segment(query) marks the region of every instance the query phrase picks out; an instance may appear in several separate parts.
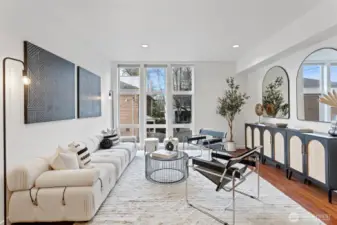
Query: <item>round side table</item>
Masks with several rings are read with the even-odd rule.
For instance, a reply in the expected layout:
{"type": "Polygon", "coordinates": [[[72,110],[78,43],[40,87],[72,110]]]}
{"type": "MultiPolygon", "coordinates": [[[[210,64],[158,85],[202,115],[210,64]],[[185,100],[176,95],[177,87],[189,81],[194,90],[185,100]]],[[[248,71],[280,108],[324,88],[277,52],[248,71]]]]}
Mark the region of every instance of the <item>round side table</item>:
{"type": "Polygon", "coordinates": [[[168,159],[166,158],[161,158],[153,156],[152,153],[147,153],[145,159],[145,175],[148,180],[157,183],[168,184],[181,182],[186,180],[188,176],[188,156],[185,152],[177,151],[177,156],[168,159]]]}

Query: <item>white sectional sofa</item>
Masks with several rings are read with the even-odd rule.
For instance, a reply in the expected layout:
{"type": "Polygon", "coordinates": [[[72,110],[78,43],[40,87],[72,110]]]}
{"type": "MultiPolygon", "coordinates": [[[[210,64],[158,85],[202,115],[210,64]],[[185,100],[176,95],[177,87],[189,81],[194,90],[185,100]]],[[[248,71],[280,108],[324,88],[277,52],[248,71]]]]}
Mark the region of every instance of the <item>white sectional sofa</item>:
{"type": "Polygon", "coordinates": [[[136,139],[132,137],[121,137],[121,143],[107,150],[103,150],[99,149],[100,139],[95,136],[83,140],[91,153],[91,160],[94,168],[89,169],[67,170],[51,170],[47,158],[37,158],[24,165],[19,166],[10,171],[8,175],[8,191],[9,189],[8,216],[9,222],[13,223],[26,222],[48,222],[71,221],[90,221],[95,214],[124,171],[136,155],[137,150],[136,139]]]}

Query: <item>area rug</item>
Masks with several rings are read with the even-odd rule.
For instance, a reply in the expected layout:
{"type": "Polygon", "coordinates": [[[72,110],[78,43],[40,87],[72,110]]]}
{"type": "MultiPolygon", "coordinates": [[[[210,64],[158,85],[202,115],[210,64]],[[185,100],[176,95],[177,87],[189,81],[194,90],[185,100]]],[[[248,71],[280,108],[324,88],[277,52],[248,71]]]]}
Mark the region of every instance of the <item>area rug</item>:
{"type": "MultiPolygon", "coordinates": [[[[142,152],[139,152],[134,160],[126,170],[123,175],[109,195],[92,221],[85,223],[76,223],[83,225],[123,225],[127,224],[142,225],[218,225],[220,223],[189,206],[185,203],[185,182],[171,185],[156,184],[146,180],[144,173],[145,169],[145,160],[142,152]]],[[[261,178],[260,185],[261,188],[260,201],[255,200],[239,194],[236,195],[236,225],[259,225],[263,224],[276,225],[294,224],[299,225],[311,225],[324,224],[313,215],[273,186],[269,183],[261,178]]],[[[189,198],[192,203],[197,205],[201,205],[212,214],[222,218],[225,221],[231,224],[232,218],[232,212],[225,210],[225,206],[230,202],[231,194],[224,191],[216,192],[214,185],[198,173],[190,170],[190,175],[188,179],[189,193],[189,198]]],[[[239,186],[239,189],[254,195],[257,191],[256,178],[257,174],[252,174],[244,183],[239,186]]]]}

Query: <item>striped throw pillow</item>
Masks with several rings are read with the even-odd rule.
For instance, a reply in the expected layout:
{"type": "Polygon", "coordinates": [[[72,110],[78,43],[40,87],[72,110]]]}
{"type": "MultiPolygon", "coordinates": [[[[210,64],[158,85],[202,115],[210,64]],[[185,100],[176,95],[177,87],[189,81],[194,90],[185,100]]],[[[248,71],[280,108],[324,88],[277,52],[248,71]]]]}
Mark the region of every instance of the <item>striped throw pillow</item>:
{"type": "Polygon", "coordinates": [[[104,136],[104,138],[107,138],[111,140],[113,145],[114,146],[120,143],[120,139],[118,134],[117,131],[118,130],[112,130],[110,134],[104,136]]]}
{"type": "Polygon", "coordinates": [[[91,156],[89,151],[85,144],[80,142],[72,142],[72,143],[68,145],[70,151],[71,151],[77,154],[77,158],[79,163],[79,167],[82,168],[92,168],[91,161],[91,156]]]}

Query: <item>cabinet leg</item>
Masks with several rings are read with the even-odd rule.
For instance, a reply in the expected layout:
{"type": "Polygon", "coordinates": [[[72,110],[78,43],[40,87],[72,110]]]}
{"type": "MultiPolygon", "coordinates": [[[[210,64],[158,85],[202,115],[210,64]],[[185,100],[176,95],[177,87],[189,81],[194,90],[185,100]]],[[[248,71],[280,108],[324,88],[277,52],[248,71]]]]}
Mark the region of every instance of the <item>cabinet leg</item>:
{"type": "Polygon", "coordinates": [[[290,169],[288,172],[288,179],[291,180],[292,176],[292,171],[290,169]]]}
{"type": "Polygon", "coordinates": [[[329,203],[331,204],[332,202],[332,194],[333,190],[331,189],[329,189],[328,194],[329,203]]]}
{"type": "Polygon", "coordinates": [[[307,184],[308,182],[307,178],[304,179],[304,184],[307,184]]]}

